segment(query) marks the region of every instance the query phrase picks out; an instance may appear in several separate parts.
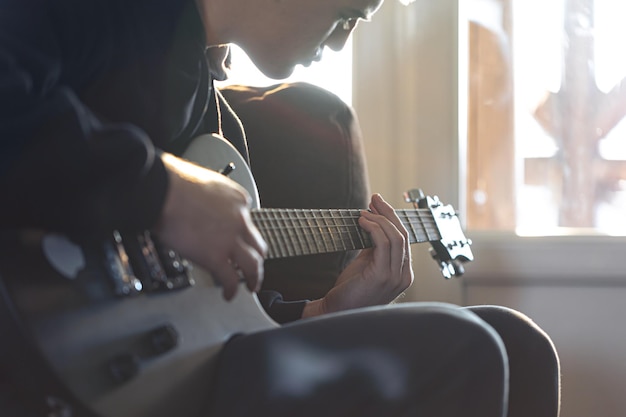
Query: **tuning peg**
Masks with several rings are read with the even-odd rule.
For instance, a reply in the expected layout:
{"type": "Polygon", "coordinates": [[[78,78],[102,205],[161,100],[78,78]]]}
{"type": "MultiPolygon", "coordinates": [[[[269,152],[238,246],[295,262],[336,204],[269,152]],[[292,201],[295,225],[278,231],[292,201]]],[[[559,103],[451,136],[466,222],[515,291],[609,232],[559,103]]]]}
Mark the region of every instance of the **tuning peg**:
{"type": "Polygon", "coordinates": [[[441,268],[443,276],[447,279],[451,279],[453,277],[459,277],[464,274],[464,268],[462,264],[456,261],[448,261],[444,262],[441,262],[441,268]]]}
{"type": "Polygon", "coordinates": [[[441,272],[445,279],[451,279],[454,273],[454,271],[449,268],[449,264],[445,262],[441,262],[440,265],[441,272]]]}
{"type": "Polygon", "coordinates": [[[430,248],[429,252],[432,258],[436,261],[440,268],[440,270],[445,279],[451,279],[454,274],[454,269],[449,267],[449,261],[443,261],[438,255],[437,251],[434,250],[434,248],[430,248]]]}
{"type": "Polygon", "coordinates": [[[455,276],[459,277],[464,274],[465,271],[462,263],[455,260],[451,262],[451,266],[454,271],[454,276],[455,276]]]}
{"type": "Polygon", "coordinates": [[[463,240],[459,241],[459,246],[462,248],[466,246],[471,246],[472,244],[472,243],[471,239],[465,239],[467,240],[463,240]]]}
{"type": "Polygon", "coordinates": [[[425,195],[421,189],[412,189],[404,193],[405,202],[410,203],[417,203],[425,198],[425,195]]]}
{"type": "Polygon", "coordinates": [[[461,262],[454,260],[441,260],[436,251],[432,247],[429,252],[430,252],[431,256],[439,265],[442,274],[446,279],[450,279],[453,277],[459,277],[465,273],[464,268],[461,262]]]}

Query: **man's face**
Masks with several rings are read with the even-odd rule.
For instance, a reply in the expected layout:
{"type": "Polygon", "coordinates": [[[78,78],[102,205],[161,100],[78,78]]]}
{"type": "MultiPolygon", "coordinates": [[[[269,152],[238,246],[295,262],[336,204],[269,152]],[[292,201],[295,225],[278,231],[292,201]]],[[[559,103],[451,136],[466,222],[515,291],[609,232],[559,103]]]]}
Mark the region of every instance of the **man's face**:
{"type": "Polygon", "coordinates": [[[359,20],[368,20],[382,4],[384,0],[247,0],[239,21],[240,25],[233,33],[233,41],[243,48],[255,64],[266,76],[278,79],[289,76],[297,64],[308,65],[321,58],[322,49],[326,46],[334,50],[341,50],[359,20]]]}

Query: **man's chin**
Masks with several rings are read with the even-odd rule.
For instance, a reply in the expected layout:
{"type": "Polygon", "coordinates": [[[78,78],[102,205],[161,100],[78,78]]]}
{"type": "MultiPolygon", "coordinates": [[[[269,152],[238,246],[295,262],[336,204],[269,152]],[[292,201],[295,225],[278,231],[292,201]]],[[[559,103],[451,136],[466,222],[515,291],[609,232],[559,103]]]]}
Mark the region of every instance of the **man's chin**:
{"type": "Polygon", "coordinates": [[[277,80],[281,80],[290,77],[293,73],[296,67],[292,65],[293,66],[288,66],[282,67],[274,66],[266,68],[262,67],[257,67],[266,77],[277,80]]]}

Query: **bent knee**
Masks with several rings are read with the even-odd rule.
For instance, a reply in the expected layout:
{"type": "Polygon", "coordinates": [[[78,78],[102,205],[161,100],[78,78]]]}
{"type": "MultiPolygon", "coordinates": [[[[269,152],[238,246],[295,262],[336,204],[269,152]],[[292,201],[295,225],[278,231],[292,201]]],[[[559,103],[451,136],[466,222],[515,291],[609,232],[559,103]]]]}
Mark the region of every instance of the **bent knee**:
{"type": "Polygon", "coordinates": [[[495,329],[502,339],[510,353],[511,349],[523,349],[528,352],[539,356],[543,356],[546,360],[554,362],[558,365],[558,355],[554,344],[548,333],[528,316],[516,310],[507,307],[499,306],[485,305],[483,306],[475,306],[467,308],[495,329]]]}
{"type": "Polygon", "coordinates": [[[416,312],[405,324],[411,327],[412,331],[418,338],[422,337],[440,348],[447,345],[452,345],[455,349],[445,350],[452,354],[465,355],[473,358],[484,357],[485,361],[493,362],[495,368],[507,369],[507,355],[505,345],[499,333],[491,325],[469,309],[446,303],[419,303],[411,307],[409,302],[408,312],[416,312]]]}

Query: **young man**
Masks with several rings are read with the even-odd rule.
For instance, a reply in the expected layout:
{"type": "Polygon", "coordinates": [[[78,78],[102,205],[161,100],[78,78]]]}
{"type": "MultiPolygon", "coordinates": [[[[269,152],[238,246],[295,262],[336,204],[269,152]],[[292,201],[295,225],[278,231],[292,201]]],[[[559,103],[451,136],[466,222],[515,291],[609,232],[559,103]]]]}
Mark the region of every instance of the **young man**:
{"type": "MultiPolygon", "coordinates": [[[[250,217],[250,195],[241,186],[220,173],[191,164],[180,157],[195,136],[214,132],[225,136],[247,158],[245,138],[241,130],[223,131],[235,118],[213,87],[213,80],[224,77],[229,43],[238,43],[266,75],[277,78],[288,76],[296,65],[320,59],[323,48],[341,49],[359,21],[371,19],[383,0],[104,0],[4,0],[0,5],[0,191],[7,197],[0,208],[0,229],[4,233],[33,228],[65,234],[79,241],[103,238],[118,230],[134,233],[149,229],[163,244],[211,274],[222,285],[224,299],[233,299],[242,278],[251,292],[260,289],[267,246],[250,217]]],[[[559,403],[559,363],[550,339],[535,325],[519,313],[496,307],[466,309],[440,304],[406,304],[383,308],[412,284],[413,276],[407,233],[392,208],[379,195],[373,195],[368,211],[363,211],[357,223],[372,236],[373,248],[363,251],[338,278],[336,286],[322,299],[285,304],[278,301],[267,307],[270,314],[288,325],[234,338],[221,350],[215,375],[207,391],[206,415],[220,416],[388,416],[393,415],[482,416],[558,416],[559,403]]],[[[22,387],[16,386],[18,400],[5,398],[3,406],[23,410],[40,407],[45,399],[19,400],[22,387]]],[[[16,372],[12,366],[2,377],[10,384],[16,372]]]]}

